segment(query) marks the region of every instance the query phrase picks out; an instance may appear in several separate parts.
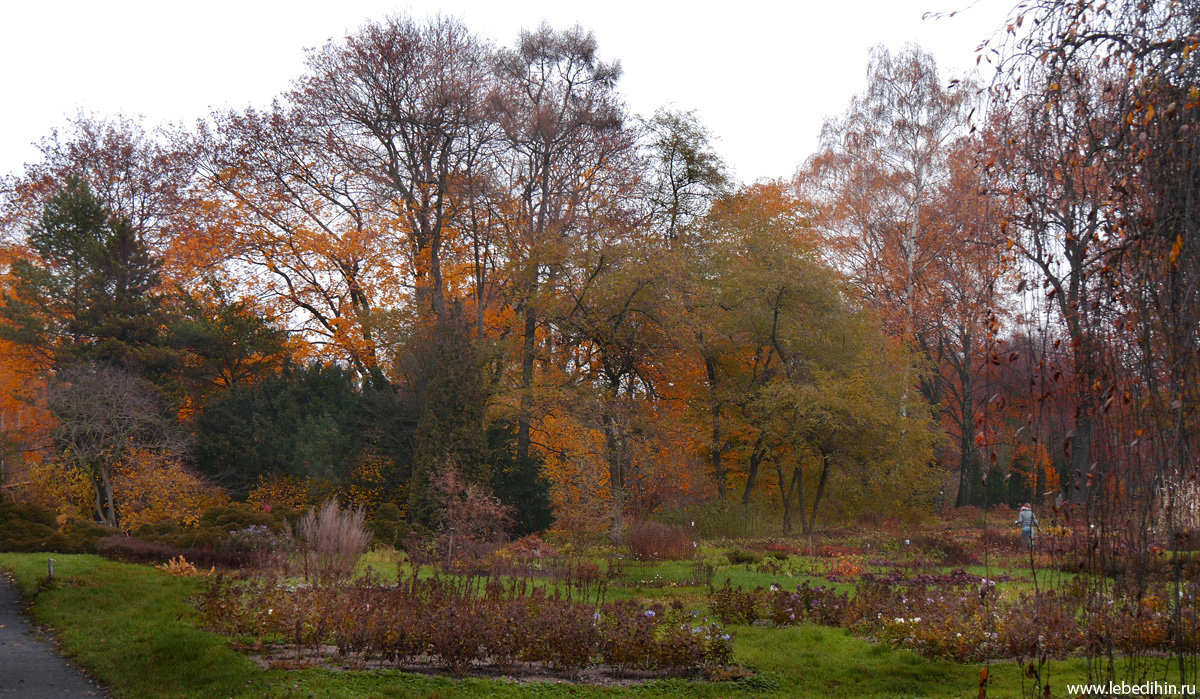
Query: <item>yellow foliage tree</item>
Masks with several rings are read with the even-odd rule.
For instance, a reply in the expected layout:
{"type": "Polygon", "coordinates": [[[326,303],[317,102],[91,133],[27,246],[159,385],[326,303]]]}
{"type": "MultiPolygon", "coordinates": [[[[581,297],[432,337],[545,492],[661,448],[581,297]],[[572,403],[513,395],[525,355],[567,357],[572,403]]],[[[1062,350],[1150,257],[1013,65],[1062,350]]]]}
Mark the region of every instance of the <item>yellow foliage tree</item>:
{"type": "Polygon", "coordinates": [[[26,462],[24,470],[19,479],[8,488],[15,499],[56,511],[60,524],[76,520],[93,519],[95,494],[92,482],[86,473],[53,459],[26,462]]]}
{"type": "Polygon", "coordinates": [[[121,515],[120,524],[123,529],[130,532],[143,525],[163,520],[172,520],[187,525],[195,525],[205,510],[228,503],[228,496],[185,467],[181,461],[156,453],[138,450],[132,452],[118,471],[114,480],[114,500],[121,515]]]}
{"type": "Polygon", "coordinates": [[[407,494],[397,489],[389,487],[388,474],[395,470],[394,462],[390,458],[365,449],[356,459],[351,472],[339,489],[339,500],[348,508],[362,508],[371,513],[385,502],[391,502],[400,506],[407,502],[407,494]]]}
{"type": "Polygon", "coordinates": [[[274,474],[260,477],[259,483],[247,496],[247,503],[268,512],[296,513],[318,504],[320,498],[314,495],[315,485],[310,478],[274,474]]]}

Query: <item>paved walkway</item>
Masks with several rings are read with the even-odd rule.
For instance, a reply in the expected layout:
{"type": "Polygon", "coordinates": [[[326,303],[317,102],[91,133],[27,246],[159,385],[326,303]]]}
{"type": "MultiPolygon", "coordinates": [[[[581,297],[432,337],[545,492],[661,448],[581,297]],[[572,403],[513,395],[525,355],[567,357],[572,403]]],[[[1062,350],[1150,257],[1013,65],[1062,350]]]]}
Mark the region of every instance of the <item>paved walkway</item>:
{"type": "Polygon", "coordinates": [[[104,697],[108,695],[96,683],[84,675],[79,668],[59,655],[57,648],[39,631],[23,613],[26,605],[19,592],[6,574],[0,572],[0,697],[15,697],[37,699],[45,698],[104,697]]]}

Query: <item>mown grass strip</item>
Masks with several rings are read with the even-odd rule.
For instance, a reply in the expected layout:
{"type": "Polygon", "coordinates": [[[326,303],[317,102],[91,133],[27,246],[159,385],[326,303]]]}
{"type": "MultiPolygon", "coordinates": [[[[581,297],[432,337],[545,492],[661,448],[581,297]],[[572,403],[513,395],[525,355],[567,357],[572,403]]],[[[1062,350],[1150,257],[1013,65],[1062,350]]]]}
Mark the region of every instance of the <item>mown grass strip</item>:
{"type": "MultiPolygon", "coordinates": [[[[670,678],[633,687],[591,687],[552,683],[518,683],[507,680],[469,679],[462,680],[393,671],[351,672],[320,669],[266,670],[231,648],[229,639],[197,628],[197,614],[188,601],[203,586],[203,579],[168,575],[149,567],[117,563],[86,555],[55,555],[57,584],[44,588],[47,554],[0,554],[0,567],[13,572],[23,593],[34,600],[33,610],[38,620],[57,629],[64,648],[119,697],[320,697],[633,696],[762,697],[976,697],[979,667],[925,658],[851,637],[842,630],[810,626],[782,628],[737,626],[736,656],[756,673],[740,682],[708,683],[670,678]]],[[[990,696],[1019,696],[1021,672],[1013,663],[993,666],[990,696]]],[[[1084,676],[1082,660],[1054,664],[1051,675],[1057,688],[1084,676]]]]}

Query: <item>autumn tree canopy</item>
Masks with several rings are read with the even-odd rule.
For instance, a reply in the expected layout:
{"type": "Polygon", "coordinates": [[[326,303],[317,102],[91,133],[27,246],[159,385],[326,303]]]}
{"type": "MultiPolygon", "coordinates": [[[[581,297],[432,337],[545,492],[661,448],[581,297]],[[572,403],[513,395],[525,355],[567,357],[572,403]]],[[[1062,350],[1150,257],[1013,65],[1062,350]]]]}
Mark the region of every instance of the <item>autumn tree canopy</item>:
{"type": "MultiPolygon", "coordinates": [[[[872,52],[864,90],[823,130],[821,148],[790,180],[738,184],[717,154],[714,135],[689,111],[632,115],[620,93],[621,68],[582,27],[524,30],[511,46],[493,46],[457,20],[394,16],[372,22],[311,52],[291,85],[268,106],[216,112],[189,129],[149,130],[136,119],[81,117],[43,143],[44,160],[5,180],[0,339],[8,347],[3,386],[31,383],[54,390],[0,397],[8,465],[38,451],[47,463],[96,479],[97,517],[109,522],[173,509],[118,490],[185,468],[193,502],[206,487],[264,506],[331,494],[373,508],[388,503],[414,523],[435,523],[436,481],[447,471],[514,501],[523,532],[546,526],[550,504],[560,521],[620,536],[626,522],[684,504],[773,507],[784,527],[812,531],[826,517],[864,509],[897,514],[930,508],[948,483],[961,505],[1000,495],[986,475],[1026,468],[1038,490],[1081,463],[1082,447],[1065,460],[1018,423],[1038,401],[1013,372],[1067,375],[1077,415],[1038,423],[1085,444],[1090,415],[1119,393],[1118,370],[1093,361],[1109,350],[1098,320],[1132,322],[1185,356],[1191,336],[1165,313],[1175,296],[1133,296],[1125,282],[1150,273],[1115,248],[1116,231],[1142,230],[1174,266],[1187,263],[1186,246],[1139,217],[1100,208],[1108,173],[1122,173],[1126,199],[1180,221],[1182,194],[1144,182],[1126,150],[1092,142],[1099,126],[1167,130],[1167,97],[1184,98],[1182,83],[1129,84],[1129,98],[1106,97],[1103,69],[1058,78],[1051,60],[1041,101],[988,112],[975,83],[948,80],[920,48],[872,52]],[[168,417],[196,446],[167,453],[150,444],[86,460],[51,436],[71,427],[64,404],[45,402],[81,366],[128,377],[124,384],[150,387],[168,417]],[[1035,288],[1047,290],[1041,326],[1031,329],[1018,301],[1035,288]],[[1066,347],[1021,350],[1035,338],[1061,338],[1066,347]],[[1101,292],[1120,287],[1117,305],[1091,308],[1101,292]]],[[[1182,166],[1173,145],[1141,150],[1143,161],[1166,172],[1182,166]]],[[[1175,359],[1154,370],[1179,379],[1175,359]]]]}

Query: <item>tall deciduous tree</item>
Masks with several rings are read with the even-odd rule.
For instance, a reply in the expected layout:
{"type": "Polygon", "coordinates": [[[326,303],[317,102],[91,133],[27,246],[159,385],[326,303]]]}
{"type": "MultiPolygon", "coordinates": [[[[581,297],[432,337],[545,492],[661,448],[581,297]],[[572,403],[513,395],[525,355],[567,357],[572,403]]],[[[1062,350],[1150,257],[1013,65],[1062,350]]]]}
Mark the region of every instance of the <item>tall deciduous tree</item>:
{"type": "MultiPolygon", "coordinates": [[[[767,453],[761,439],[745,431],[744,408],[748,397],[777,375],[778,354],[772,344],[772,324],[762,327],[763,318],[755,316],[760,294],[785,288],[795,291],[805,285],[814,269],[814,236],[809,224],[807,205],[781,182],[750,186],[717,201],[698,227],[684,235],[684,254],[677,261],[686,268],[686,295],[678,321],[688,327],[696,339],[695,349],[703,366],[709,429],[709,463],[719,497],[723,500],[731,477],[728,463],[735,455],[746,464],[742,503],[748,504],[767,453]]],[[[795,300],[797,294],[776,294],[777,301],[795,300]]],[[[786,317],[796,308],[782,308],[778,310],[786,317]]]]}
{"type": "Polygon", "coordinates": [[[930,223],[928,208],[938,188],[949,176],[946,161],[953,139],[963,133],[968,114],[968,90],[944,88],[932,56],[913,46],[896,55],[880,47],[872,52],[865,93],[854,98],[843,118],[827,122],[822,133],[822,149],[810,162],[800,181],[813,201],[821,206],[817,221],[830,243],[837,263],[878,309],[894,333],[910,341],[921,328],[931,281],[929,269],[956,242],[930,223]]]}
{"type": "Polygon", "coordinates": [[[944,86],[933,58],[914,46],[896,55],[879,48],[871,55],[866,92],[855,98],[843,118],[826,123],[821,150],[796,177],[799,187],[818,204],[815,220],[824,235],[830,257],[885,322],[890,333],[924,355],[926,364],[917,371],[918,385],[929,404],[950,417],[950,426],[959,438],[955,449],[960,476],[959,499],[969,498],[979,480],[979,447],[975,441],[975,408],[980,398],[987,331],[985,320],[997,316],[1002,264],[996,252],[999,214],[975,170],[976,141],[965,137],[975,89],[967,82],[944,86]]]}
{"type": "MultiPolygon", "coordinates": [[[[1016,8],[1010,21],[1004,62],[994,96],[999,106],[996,134],[995,187],[1013,199],[1010,229],[1012,244],[1033,267],[1030,277],[1044,291],[1045,333],[1063,353],[1062,380],[1047,387],[1072,405],[1073,430],[1063,444],[1071,465],[1063,484],[1100,534],[1089,555],[1103,556],[1117,530],[1127,551],[1148,551],[1153,540],[1178,542],[1179,527],[1166,515],[1157,528],[1149,524],[1157,507],[1164,515],[1194,498],[1181,484],[1196,479],[1197,416],[1200,412],[1198,302],[1199,257],[1197,193],[1200,189],[1200,16],[1194,2],[1119,0],[1113,2],[1048,0],[1016,8]]],[[[1194,652],[1189,658],[1183,639],[1196,628],[1184,615],[1185,576],[1176,556],[1175,593],[1171,597],[1176,655],[1168,669],[1182,684],[1197,677],[1194,652]]],[[[1108,653],[1089,653],[1089,673],[1101,679],[1115,677],[1108,653]]],[[[1108,579],[1100,575],[1084,580],[1092,604],[1107,595],[1108,579]]],[[[1133,664],[1127,672],[1145,674],[1148,666],[1133,664]]],[[[1110,647],[1114,639],[1106,638],[1096,648],[1110,647]]]]}
{"type": "Polygon", "coordinates": [[[1044,85],[998,114],[994,137],[994,190],[1010,199],[1006,237],[1013,250],[1034,269],[1045,298],[1061,320],[1073,357],[1070,381],[1077,404],[1074,429],[1067,450],[1071,453],[1069,479],[1064,482],[1072,499],[1082,502],[1086,497],[1094,459],[1093,441],[1098,394],[1094,384],[1102,378],[1102,338],[1097,334],[1107,314],[1110,297],[1102,288],[1101,269],[1106,265],[1106,239],[1110,234],[1111,219],[1105,215],[1113,153],[1109,142],[1120,122],[1120,113],[1096,73],[1080,74],[1051,88],[1052,76],[1037,72],[1026,79],[1044,85]]]}
{"type": "Polygon", "coordinates": [[[841,489],[843,498],[854,490],[876,493],[855,503],[879,507],[884,492],[906,493],[902,500],[914,505],[931,494],[928,463],[934,438],[928,414],[904,380],[912,357],[883,335],[870,315],[848,304],[835,272],[819,261],[815,234],[808,224],[807,207],[781,183],[757,185],[716,204],[702,230],[707,242],[707,265],[697,270],[696,298],[707,301],[693,313],[710,338],[701,353],[712,366],[708,400],[721,402],[720,429],[712,431],[712,453],[738,453],[745,464],[743,502],[748,504],[765,467],[775,467],[786,529],[793,526],[792,514],[799,508],[804,528],[810,530],[832,479],[844,484],[852,473],[859,482],[841,489]],[[876,374],[872,365],[890,366],[893,370],[876,374]]]}
{"type": "Polygon", "coordinates": [[[620,542],[629,487],[635,475],[636,444],[650,406],[663,399],[664,384],[669,377],[670,358],[678,348],[668,329],[673,308],[669,300],[678,290],[678,277],[672,273],[663,250],[641,235],[631,234],[573,258],[573,269],[560,278],[564,291],[563,308],[553,316],[563,340],[559,368],[574,375],[587,398],[578,402],[591,417],[583,421],[598,428],[603,433],[611,504],[610,532],[614,540],[620,542]]]}
{"type": "Polygon", "coordinates": [[[492,85],[492,49],[455,20],[437,19],[424,24],[396,16],[382,22],[368,24],[344,41],[317,50],[309,60],[309,75],[300,81],[292,98],[337,162],[365,179],[365,184],[373,188],[401,225],[410,249],[418,312],[443,320],[446,314],[443,258],[447,234],[458,217],[458,206],[471,203],[467,186],[491,144],[483,107],[492,85]]]}
{"type": "Polygon", "coordinates": [[[298,108],[276,105],[267,113],[252,111],[219,115],[214,132],[205,135],[200,167],[204,189],[215,210],[208,223],[215,237],[222,240],[230,276],[244,280],[249,291],[266,301],[312,344],[363,373],[377,364],[376,342],[370,320],[376,309],[399,303],[405,298],[406,248],[394,217],[385,210],[375,191],[357,174],[336,161],[298,108]]]}
{"type": "Polygon", "coordinates": [[[712,136],[692,112],[678,112],[660,109],[646,123],[646,141],[650,189],[647,197],[653,224],[667,242],[674,241],[683,229],[695,224],[717,198],[726,192],[731,182],[725,165],[712,147],[712,136]]]}
{"type": "Polygon", "coordinates": [[[134,231],[152,250],[161,253],[172,246],[182,221],[188,220],[197,201],[191,196],[192,175],[191,141],[183,135],[148,131],[140,120],[119,116],[107,118],[80,114],[62,130],[56,129],[40,145],[42,160],[26,167],[22,174],[5,178],[3,189],[7,195],[0,204],[0,223],[10,237],[18,237],[39,219],[48,201],[66,187],[70,178],[77,177],[88,182],[95,197],[116,217],[127,221],[134,231]]]}
{"type": "Polygon", "coordinates": [[[535,32],[521,32],[516,49],[501,52],[497,64],[498,86],[489,103],[507,146],[495,173],[502,185],[502,208],[513,303],[522,321],[521,335],[517,451],[519,460],[529,458],[535,370],[539,352],[538,332],[547,315],[547,298],[553,299],[565,256],[573,241],[595,233],[606,210],[619,203],[613,199],[621,193],[624,160],[632,159],[634,140],[624,126],[625,112],[614,91],[621,66],[600,61],[594,36],[578,27],[558,32],[544,24],[535,32]]]}
{"type": "Polygon", "coordinates": [[[988,192],[982,144],[975,138],[963,138],[948,146],[946,165],[949,175],[936,189],[929,205],[929,224],[950,242],[930,267],[929,286],[922,291],[927,300],[924,326],[915,338],[916,346],[932,365],[920,377],[920,388],[956,442],[959,477],[957,505],[981,504],[983,465],[995,460],[997,452],[982,439],[976,423],[983,419],[983,407],[991,394],[986,367],[1008,359],[1011,352],[1002,352],[999,337],[1009,306],[1004,300],[1010,291],[1011,261],[1004,255],[1001,228],[1004,201],[988,192]]]}

